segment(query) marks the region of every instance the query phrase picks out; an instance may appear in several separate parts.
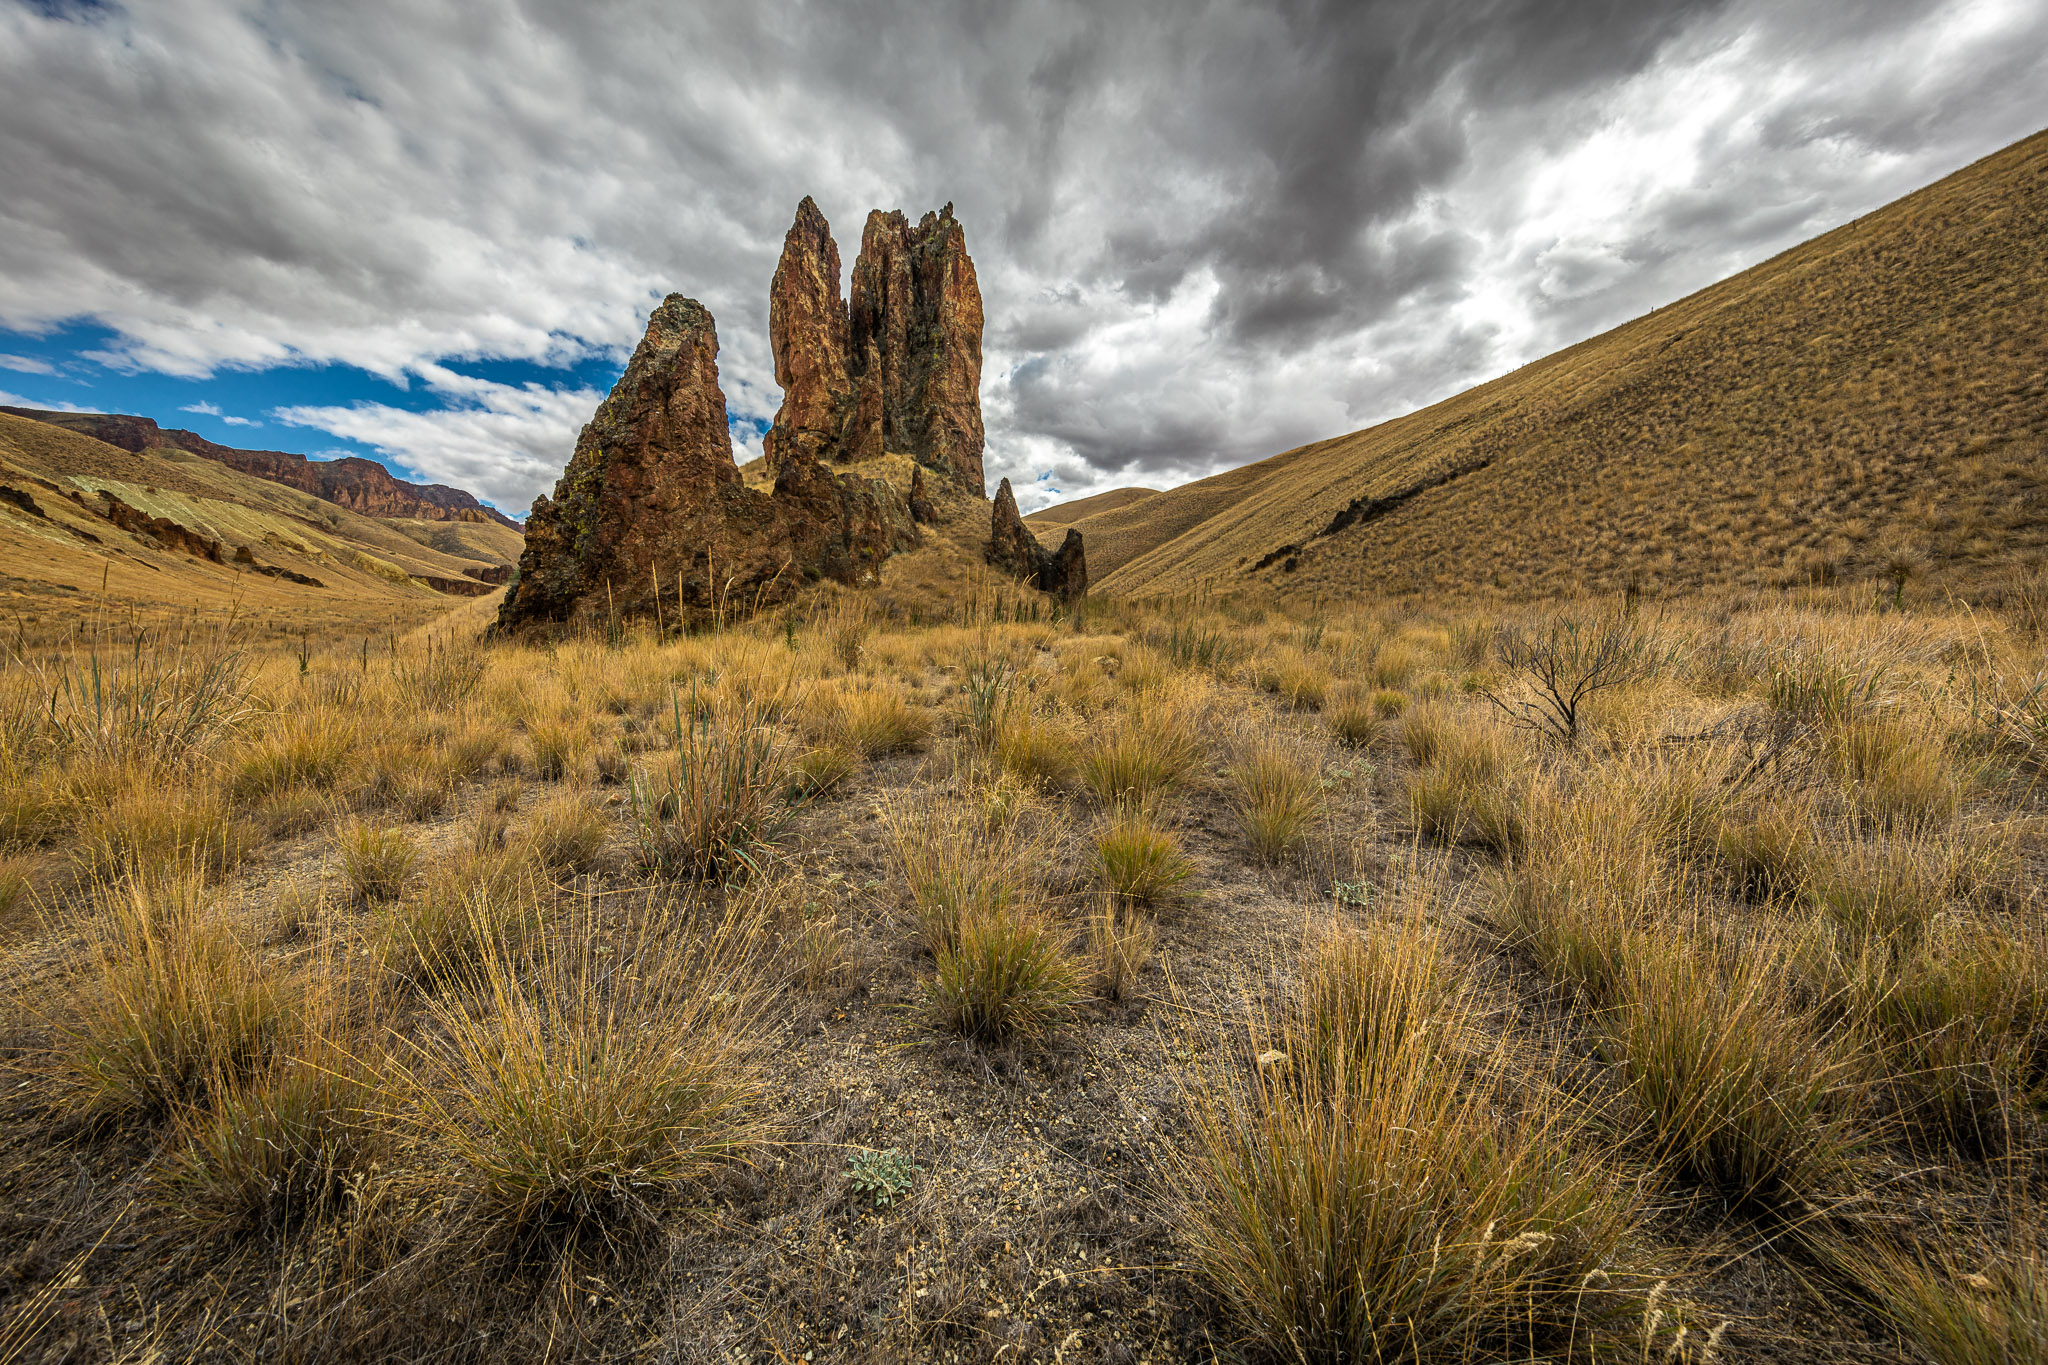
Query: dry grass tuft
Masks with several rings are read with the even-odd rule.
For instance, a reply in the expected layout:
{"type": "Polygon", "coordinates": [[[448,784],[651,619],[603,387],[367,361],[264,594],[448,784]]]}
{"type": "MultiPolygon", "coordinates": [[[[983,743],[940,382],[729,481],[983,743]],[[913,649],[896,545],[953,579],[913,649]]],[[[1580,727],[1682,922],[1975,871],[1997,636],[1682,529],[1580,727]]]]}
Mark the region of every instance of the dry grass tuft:
{"type": "Polygon", "coordinates": [[[1080,993],[1078,968],[1066,947],[1067,932],[1042,911],[1013,905],[961,914],[951,942],[935,951],[935,973],[924,985],[925,1004],[936,1026],[978,1042],[993,1044],[1035,1040],[1069,1016],[1080,993]]]}
{"type": "Polygon", "coordinates": [[[1188,1148],[1169,1151],[1171,1215],[1194,1266],[1228,1302],[1259,1349],[1295,1360],[1469,1359],[1507,1353],[1575,1356],[1617,1330],[1618,1296],[1597,1287],[1636,1220],[1629,1187],[1596,1161],[1592,1131],[1565,1101],[1539,1091],[1520,1092],[1504,1054],[1463,1050],[1477,1023],[1462,1003],[1408,984],[1441,980],[1437,944],[1412,928],[1334,952],[1282,1008],[1224,1039],[1189,1042],[1197,1062],[1182,1088],[1194,1131],[1188,1148]]]}
{"type": "Polygon", "coordinates": [[[402,830],[352,819],[338,829],[334,838],[344,883],[359,904],[372,905],[394,900],[402,893],[417,867],[420,855],[416,842],[402,830]]]}
{"type": "Polygon", "coordinates": [[[249,1076],[270,1062],[294,1006],[293,989],[225,917],[202,883],[190,876],[166,881],[132,880],[101,891],[80,943],[68,957],[63,1001],[50,1011],[56,1045],[51,1059],[69,1102],[86,1109],[172,1113],[197,1101],[215,1087],[249,1076]]]}
{"type": "Polygon", "coordinates": [[[1099,993],[1110,1002],[1120,1002],[1132,997],[1157,944],[1157,931],[1138,909],[1108,897],[1094,912],[1089,925],[1089,947],[1099,993]]]}
{"type": "Polygon", "coordinates": [[[586,873],[596,865],[609,833],[609,827],[602,813],[585,798],[565,794],[543,804],[530,816],[525,838],[541,867],[551,872],[586,873]]]}
{"type": "Polygon", "coordinates": [[[1178,839],[1140,814],[1128,814],[1112,822],[1097,839],[1097,858],[1102,877],[1112,895],[1135,906],[1150,907],[1173,900],[1182,885],[1193,875],[1194,867],[1182,851],[1178,839]]]}
{"type": "Polygon", "coordinates": [[[1232,807],[1240,828],[1255,857],[1266,863],[1277,863],[1299,850],[1324,812],[1325,796],[1319,757],[1310,747],[1286,737],[1264,736],[1245,744],[1228,768],[1232,807]]]}
{"type": "Polygon", "coordinates": [[[643,770],[633,782],[633,812],[641,866],[665,877],[722,878],[757,868],[772,851],[796,812],[791,800],[795,766],[788,748],[774,730],[727,713],[686,722],[678,707],[675,718],[678,753],[652,771],[643,770]]]}
{"type": "Polygon", "coordinates": [[[921,944],[935,954],[953,946],[964,919],[999,915],[1020,904],[1030,883],[1026,867],[1032,851],[1011,824],[972,820],[959,810],[933,802],[898,801],[883,806],[882,817],[898,867],[909,894],[921,944]]]}
{"type": "Polygon", "coordinates": [[[552,1231],[569,1234],[649,1220],[655,1200],[700,1180],[722,1163],[747,1160],[774,1132],[761,1110],[760,1017],[767,998],[757,964],[758,926],[736,919],[708,920],[650,907],[632,924],[575,923],[547,940],[535,968],[523,972],[503,945],[493,945],[482,956],[478,994],[432,1002],[435,1029],[391,1065],[392,1087],[408,1101],[396,1115],[423,1147],[451,1164],[487,1224],[523,1232],[552,1231]]]}

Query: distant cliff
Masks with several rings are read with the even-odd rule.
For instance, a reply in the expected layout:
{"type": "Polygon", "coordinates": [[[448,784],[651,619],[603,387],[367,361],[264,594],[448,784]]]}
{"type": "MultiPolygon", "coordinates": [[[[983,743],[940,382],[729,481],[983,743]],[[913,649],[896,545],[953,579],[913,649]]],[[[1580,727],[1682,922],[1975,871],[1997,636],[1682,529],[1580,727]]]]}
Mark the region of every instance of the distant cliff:
{"type": "Polygon", "coordinates": [[[322,462],[289,452],[238,449],[214,443],[188,430],[162,428],[152,419],[133,415],[59,412],[0,406],[0,411],[56,425],[132,452],[171,447],[211,459],[243,473],[293,487],[364,515],[442,521],[495,522],[518,531],[520,524],[481,503],[468,492],[448,486],[416,484],[393,477],[381,464],[357,456],[322,462]]]}

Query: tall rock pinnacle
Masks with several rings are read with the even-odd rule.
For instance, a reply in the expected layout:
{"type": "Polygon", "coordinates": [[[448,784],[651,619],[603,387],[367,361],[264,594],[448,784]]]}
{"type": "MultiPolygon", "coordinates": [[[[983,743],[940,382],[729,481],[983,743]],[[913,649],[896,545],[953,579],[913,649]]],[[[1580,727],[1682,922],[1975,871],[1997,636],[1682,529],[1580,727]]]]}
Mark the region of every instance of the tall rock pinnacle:
{"type": "Polygon", "coordinates": [[[784,399],[764,443],[771,468],[779,473],[789,458],[816,460],[839,456],[850,407],[847,355],[848,317],[840,292],[840,259],[826,220],[810,197],[800,203],[770,288],[769,329],[776,381],[784,389],[784,399]]]}
{"type": "Polygon", "coordinates": [[[861,460],[889,451],[903,453],[957,485],[982,497],[984,431],[979,408],[983,312],[975,272],[951,205],[925,216],[914,230],[900,211],[870,213],[845,304],[841,302],[838,250],[814,201],[805,198],[787,235],[770,298],[770,341],[784,398],[766,445],[779,478],[785,456],[799,450],[814,459],[861,460]]]}

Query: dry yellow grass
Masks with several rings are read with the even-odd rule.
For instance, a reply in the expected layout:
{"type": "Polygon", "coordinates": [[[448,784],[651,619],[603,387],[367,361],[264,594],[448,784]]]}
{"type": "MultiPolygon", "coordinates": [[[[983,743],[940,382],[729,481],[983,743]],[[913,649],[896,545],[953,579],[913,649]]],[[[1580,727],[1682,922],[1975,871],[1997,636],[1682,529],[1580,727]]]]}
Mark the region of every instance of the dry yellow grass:
{"type": "Polygon", "coordinates": [[[0,1110],[0,1207],[24,1210],[23,1300],[149,1284],[165,1356],[193,1355],[235,1303],[298,1304],[258,1351],[337,1359],[456,1348],[482,1330],[520,1356],[575,1338],[600,1353],[721,1343],[773,1359],[1026,1355],[1065,1344],[1198,1361],[1223,1339],[1288,1351],[1701,1360],[1758,1346],[1845,1364],[1898,1359],[1853,1305],[1869,1299],[1929,1338],[1976,1330],[1968,1302],[1848,1280],[1802,1306],[1823,1231],[1843,1268],[1991,1264],[2010,1240],[1988,1212],[2020,1200],[2048,1062],[2048,943],[2039,932],[2045,758],[2023,705],[2043,666],[2026,612],[1900,609],[1848,588],[1684,602],[1642,619],[1662,664],[1604,694],[1570,744],[1504,725],[1480,689],[1508,679],[1500,642],[1584,609],[1330,608],[1316,621],[1223,601],[1190,613],[1107,599],[1080,621],[992,620],[972,583],[921,621],[839,599],[686,639],[478,644],[476,610],[366,654],[154,636],[101,664],[113,705],[82,713],[63,700],[84,656],[36,647],[0,668],[1,870],[17,902],[0,965],[11,1105],[0,1110]],[[850,1185],[849,1157],[897,1151],[904,1188],[883,1208],[850,1185]],[[1856,1217],[1875,1193],[1928,1217],[1894,1226],[1856,1217]],[[548,732],[574,736],[575,766],[540,754],[548,732]],[[226,823],[237,859],[194,857],[226,823]],[[1364,1197],[1431,1174],[1427,1198],[1364,1197]],[[1316,710],[1280,677],[1329,680],[1316,710]]]}
{"type": "Polygon", "coordinates": [[[1651,594],[1704,588],[1862,581],[1870,593],[1992,592],[2012,573],[2039,570],[2048,541],[2037,507],[2048,468],[2047,363],[2048,135],[2037,135],[1876,212],[1644,317],[1407,417],[1078,519],[1098,583],[1113,593],[1165,597],[1199,583],[1216,592],[1270,592],[1292,601],[1340,601],[1369,593],[1529,597],[1638,587],[1651,594]]]}

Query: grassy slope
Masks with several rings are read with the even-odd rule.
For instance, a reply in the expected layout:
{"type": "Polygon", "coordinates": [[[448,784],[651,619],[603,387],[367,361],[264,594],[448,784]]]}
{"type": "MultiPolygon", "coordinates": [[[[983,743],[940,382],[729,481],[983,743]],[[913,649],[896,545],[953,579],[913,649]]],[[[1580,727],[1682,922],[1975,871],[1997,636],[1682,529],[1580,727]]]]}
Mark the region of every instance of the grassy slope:
{"type": "Polygon", "coordinates": [[[1081,521],[1099,587],[1144,596],[1203,578],[1224,589],[1269,586],[1285,594],[1496,589],[1518,596],[1616,588],[1638,574],[1652,590],[1802,581],[1814,572],[1885,573],[1893,561],[1962,585],[2038,561],[2048,546],[2048,376],[2048,133],[2029,138],[1926,189],[1670,306],[1432,407],[1360,432],[1311,445],[1081,521]],[[1317,538],[1354,498],[1383,498],[1483,461],[1484,466],[1419,494],[1379,519],[1317,538]]]}
{"type": "Polygon", "coordinates": [[[1160,490],[1138,487],[1115,489],[1111,491],[1058,504],[1027,515],[1022,520],[1040,538],[1056,546],[1067,528],[1087,519],[1134,506],[1156,496],[1160,490]]]}
{"type": "Polygon", "coordinates": [[[503,563],[496,552],[445,553],[404,534],[396,523],[365,517],[295,490],[242,474],[194,455],[134,454],[47,424],[0,414],[0,481],[28,492],[47,515],[42,521],[10,506],[0,506],[0,558],[9,567],[0,582],[0,602],[41,627],[65,625],[105,588],[106,599],[150,616],[233,607],[265,620],[325,630],[379,629],[418,622],[453,605],[444,595],[363,567],[359,554],[407,574],[459,579],[470,565],[503,563]],[[247,544],[261,561],[320,579],[320,589],[201,560],[130,536],[52,489],[107,490],[150,515],[166,517],[232,548],[247,544]],[[98,537],[97,545],[71,531],[98,537]]]}

